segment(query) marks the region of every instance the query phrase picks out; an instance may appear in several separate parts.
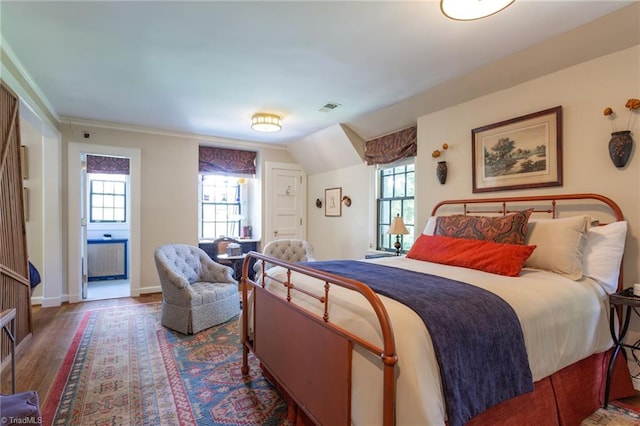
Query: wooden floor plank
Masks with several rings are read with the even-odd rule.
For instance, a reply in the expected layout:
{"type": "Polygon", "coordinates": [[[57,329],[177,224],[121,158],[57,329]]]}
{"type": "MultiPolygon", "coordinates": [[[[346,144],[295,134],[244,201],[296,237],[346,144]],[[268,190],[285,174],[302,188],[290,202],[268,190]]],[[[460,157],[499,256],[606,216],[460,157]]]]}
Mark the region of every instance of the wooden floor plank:
{"type": "MultiPolygon", "coordinates": [[[[16,356],[16,392],[31,390],[38,391],[41,407],[46,400],[57,373],[67,353],[75,333],[84,313],[89,310],[161,301],[162,297],[161,293],[156,293],[133,298],[121,298],[70,304],[66,303],[58,307],[43,308],[39,306],[32,307],[34,330],[32,336],[19,347],[16,356]]],[[[11,363],[9,358],[2,361],[2,373],[0,377],[0,393],[6,394],[11,393],[11,363]]]]}

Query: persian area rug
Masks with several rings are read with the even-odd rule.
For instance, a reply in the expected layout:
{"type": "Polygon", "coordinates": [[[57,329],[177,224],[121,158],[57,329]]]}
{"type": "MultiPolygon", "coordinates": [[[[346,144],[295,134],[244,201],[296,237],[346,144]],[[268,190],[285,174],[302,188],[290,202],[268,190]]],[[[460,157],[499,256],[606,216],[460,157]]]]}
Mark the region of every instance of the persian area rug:
{"type": "Polygon", "coordinates": [[[640,426],[640,414],[630,409],[610,404],[607,409],[601,408],[599,409],[589,417],[582,422],[580,426],[600,426],[604,425],[609,426],[640,426]]]}
{"type": "Polygon", "coordinates": [[[278,425],[286,424],[287,406],[278,393],[263,377],[256,358],[250,356],[250,375],[244,378],[240,372],[242,353],[239,341],[237,318],[190,337],[164,328],[160,323],[161,303],[149,303],[87,312],[83,318],[43,408],[43,424],[48,425],[278,425]]]}

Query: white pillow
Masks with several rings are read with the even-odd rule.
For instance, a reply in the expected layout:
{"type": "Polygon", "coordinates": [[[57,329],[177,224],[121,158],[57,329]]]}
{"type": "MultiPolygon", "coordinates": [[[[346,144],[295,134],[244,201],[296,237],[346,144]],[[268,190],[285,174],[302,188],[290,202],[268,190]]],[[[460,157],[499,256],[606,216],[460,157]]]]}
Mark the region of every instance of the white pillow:
{"type": "Polygon", "coordinates": [[[540,269],[557,273],[574,280],[580,280],[583,275],[583,251],[586,241],[586,232],[591,219],[587,216],[575,216],[566,218],[530,220],[528,224],[526,245],[537,245],[537,247],[525,263],[525,267],[540,269]]]}
{"type": "Polygon", "coordinates": [[[426,235],[434,235],[436,226],[437,218],[436,216],[430,216],[427,221],[424,229],[422,233],[426,235]]]}
{"type": "Polygon", "coordinates": [[[620,221],[601,226],[590,227],[587,233],[587,240],[583,254],[583,274],[590,277],[600,284],[603,289],[609,294],[617,292],[620,266],[624,251],[627,228],[627,221],[620,221]]]}

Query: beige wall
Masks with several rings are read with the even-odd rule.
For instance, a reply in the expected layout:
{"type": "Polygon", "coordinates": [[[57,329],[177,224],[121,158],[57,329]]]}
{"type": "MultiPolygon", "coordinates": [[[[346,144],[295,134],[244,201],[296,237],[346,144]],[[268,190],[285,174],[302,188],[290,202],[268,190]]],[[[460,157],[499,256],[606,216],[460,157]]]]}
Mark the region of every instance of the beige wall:
{"type": "MultiPolygon", "coordinates": [[[[627,116],[624,104],[629,97],[640,97],[640,44],[632,48],[586,62],[513,87],[418,118],[418,155],[416,159],[416,231],[425,223],[433,205],[440,200],[486,196],[507,196],[558,193],[594,192],[608,196],[619,203],[629,223],[624,273],[628,284],[640,281],[638,242],[640,231],[640,161],[635,151],[625,169],[616,169],[609,158],[607,147],[611,132],[610,123],[602,114],[604,107],[611,106],[622,116],[616,121],[619,127],[626,125],[627,116]],[[472,194],[471,167],[471,129],[553,107],[563,106],[563,162],[564,184],[560,187],[478,194],[472,194]],[[445,141],[451,146],[446,155],[449,171],[446,185],[439,185],[435,175],[436,162],[430,154],[445,141]]],[[[362,258],[371,243],[375,243],[375,200],[371,168],[363,164],[309,177],[309,238],[315,248],[319,258],[362,258]],[[315,199],[323,196],[323,189],[341,185],[344,192],[353,198],[353,206],[344,210],[342,218],[325,218],[322,210],[315,208],[315,199]]],[[[633,130],[636,143],[640,143],[640,117],[636,112],[633,130]]]]}
{"type": "Polygon", "coordinates": [[[371,167],[362,164],[334,171],[319,174],[308,177],[307,207],[308,217],[308,239],[314,247],[314,254],[318,260],[324,260],[342,258],[363,258],[371,242],[375,248],[375,235],[374,226],[375,200],[370,183],[374,178],[371,167]],[[347,207],[342,204],[342,217],[325,217],[324,212],[324,189],[342,187],[342,194],[350,197],[352,201],[351,207],[347,207]],[[318,197],[323,203],[322,208],[317,208],[315,204],[318,197]]]}
{"type": "MultiPolygon", "coordinates": [[[[417,163],[418,198],[416,207],[418,223],[425,223],[433,205],[440,200],[484,195],[472,193],[471,156],[471,129],[560,105],[563,109],[563,163],[564,185],[559,187],[489,193],[484,196],[593,192],[608,196],[619,204],[629,222],[630,235],[627,239],[625,270],[626,282],[632,283],[640,280],[638,265],[638,245],[640,210],[639,203],[640,159],[635,151],[625,169],[617,169],[610,160],[607,147],[611,131],[610,123],[602,114],[604,107],[611,106],[621,115],[617,122],[618,128],[624,127],[628,116],[624,106],[627,99],[640,96],[640,45],[578,65],[532,81],[418,118],[418,137],[419,141],[417,163]],[[431,157],[431,152],[443,143],[451,145],[446,155],[449,171],[446,185],[440,185],[435,178],[435,162],[431,157]]],[[[636,143],[640,142],[640,118],[636,112],[633,128],[636,143]]]]}
{"type": "MultiPolygon", "coordinates": [[[[27,247],[29,259],[40,272],[42,272],[44,263],[43,242],[43,237],[44,233],[43,226],[43,214],[44,214],[42,202],[43,197],[42,172],[42,134],[32,121],[28,120],[23,114],[20,121],[21,144],[27,148],[27,164],[28,178],[23,181],[23,187],[28,189],[28,199],[24,201],[28,206],[28,212],[29,216],[26,222],[27,247]]],[[[40,285],[32,292],[32,298],[40,298],[43,294],[44,285],[40,285]]]]}
{"type": "MultiPolygon", "coordinates": [[[[198,245],[198,192],[197,188],[198,166],[198,145],[203,144],[242,149],[252,149],[258,151],[259,171],[264,161],[294,162],[284,149],[263,147],[234,141],[216,140],[195,137],[191,135],[177,135],[154,132],[135,131],[75,124],[61,124],[63,147],[63,159],[67,159],[67,145],[73,142],[77,143],[140,149],[141,155],[141,183],[140,198],[131,202],[139,204],[141,210],[140,249],[140,282],[138,287],[142,293],[155,288],[159,285],[153,257],[154,248],[167,243],[181,243],[198,245]],[[85,132],[89,132],[90,138],[83,137],[85,132]]],[[[68,218],[66,188],[63,194],[63,217],[68,218]]],[[[66,161],[62,161],[63,182],[67,182],[68,171],[66,161]]],[[[64,227],[71,226],[65,221],[64,227]]]]}

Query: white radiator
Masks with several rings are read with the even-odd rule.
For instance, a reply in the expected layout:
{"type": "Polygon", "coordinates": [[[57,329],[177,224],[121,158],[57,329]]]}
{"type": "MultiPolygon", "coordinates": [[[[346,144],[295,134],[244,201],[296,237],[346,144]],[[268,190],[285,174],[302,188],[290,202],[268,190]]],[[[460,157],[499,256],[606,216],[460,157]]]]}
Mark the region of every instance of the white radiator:
{"type": "Polygon", "coordinates": [[[109,279],[127,279],[127,240],[88,240],[88,247],[87,257],[88,265],[88,277],[89,281],[109,279]]]}

